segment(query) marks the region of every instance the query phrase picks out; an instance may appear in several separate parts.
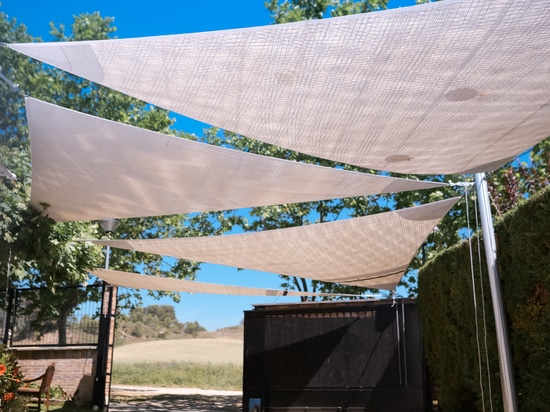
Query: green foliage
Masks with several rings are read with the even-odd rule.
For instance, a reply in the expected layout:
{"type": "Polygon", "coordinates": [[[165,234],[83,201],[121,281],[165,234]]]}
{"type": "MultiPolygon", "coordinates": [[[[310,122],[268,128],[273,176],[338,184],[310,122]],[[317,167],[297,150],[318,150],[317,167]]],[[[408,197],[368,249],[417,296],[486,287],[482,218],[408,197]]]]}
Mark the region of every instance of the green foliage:
{"type": "MultiPolygon", "coordinates": [[[[473,297],[469,273],[469,245],[463,244],[449,249],[431,261],[419,271],[419,282],[418,304],[420,310],[425,349],[432,378],[441,390],[439,400],[442,406],[450,411],[479,411],[479,369],[477,361],[476,335],[474,325],[474,317],[473,297]]],[[[492,374],[491,379],[494,384],[498,383],[494,361],[491,366],[492,374]]],[[[490,348],[490,355],[497,353],[494,341],[490,348]]],[[[488,314],[490,331],[494,335],[494,326],[488,314]]],[[[474,259],[476,273],[479,269],[477,255],[474,259]]],[[[484,377],[487,372],[484,367],[483,373],[484,377]]],[[[480,296],[480,289],[475,292],[480,296]]],[[[487,289],[484,296],[489,296],[487,289]]]]}
{"type": "Polygon", "coordinates": [[[67,394],[63,389],[61,386],[52,386],[50,389],[50,398],[60,400],[67,399],[67,394]]]}
{"type": "Polygon", "coordinates": [[[123,343],[128,341],[143,340],[170,339],[176,339],[188,336],[197,337],[200,332],[207,331],[197,321],[181,323],[177,320],[174,307],[169,305],[153,305],[145,307],[135,307],[126,315],[120,315],[117,324],[117,343],[123,343]]]}
{"type": "MultiPolygon", "coordinates": [[[[18,324],[16,333],[13,337],[14,341],[27,339],[31,340],[36,339],[41,340],[45,334],[57,331],[57,344],[61,346],[71,343],[88,343],[97,341],[98,325],[98,320],[85,315],[78,323],[74,317],[75,312],[83,302],[96,302],[99,308],[101,298],[102,287],[96,287],[82,288],[71,287],[67,288],[19,290],[18,295],[19,309],[17,313],[18,324]],[[44,302],[55,302],[55,304],[44,304],[44,302]]],[[[51,340],[48,344],[54,344],[51,340]]]]}
{"type": "MultiPolygon", "coordinates": [[[[21,93],[11,88],[5,82],[0,82],[0,153],[0,159],[8,168],[17,175],[17,180],[0,179],[0,267],[3,273],[8,273],[7,266],[10,262],[12,273],[21,279],[29,267],[28,260],[33,258],[44,259],[48,257],[43,245],[48,245],[49,229],[52,223],[50,220],[42,217],[28,206],[30,195],[30,156],[23,112],[23,97],[21,93]]],[[[30,63],[27,59],[4,48],[0,48],[1,71],[14,83],[19,84],[22,89],[29,87],[35,78],[36,71],[39,65],[30,63]]],[[[26,33],[26,28],[13,20],[9,20],[4,13],[0,13],[0,41],[9,42],[18,42],[31,41],[32,37],[26,33]]],[[[1,282],[6,282],[4,276],[1,282]]]]}
{"type": "Polygon", "coordinates": [[[65,34],[65,26],[61,23],[57,28],[53,22],[50,22],[50,34],[59,41],[66,41],[77,40],[75,41],[95,39],[96,40],[104,40],[109,39],[111,34],[115,33],[117,29],[113,25],[114,21],[114,17],[108,17],[102,18],[98,12],[84,14],[76,17],[71,27],[72,34],[68,35],[65,34]]]}
{"type": "Polygon", "coordinates": [[[97,335],[99,328],[99,320],[91,317],[87,315],[86,315],[82,317],[78,323],[78,327],[84,334],[93,335],[97,335]]]}
{"type": "Polygon", "coordinates": [[[498,241],[502,246],[499,256],[499,264],[502,274],[503,298],[511,329],[511,344],[521,409],[525,411],[545,410],[550,402],[550,393],[540,390],[540,383],[549,381],[550,377],[549,349],[550,345],[550,191],[548,187],[540,194],[510,213],[496,232],[498,241]]]}
{"type": "MultiPolygon", "coordinates": [[[[506,315],[509,321],[512,356],[521,411],[534,411],[545,410],[550,401],[550,392],[540,390],[541,382],[550,381],[550,365],[548,361],[548,349],[550,340],[550,189],[547,188],[507,214],[495,227],[498,246],[498,257],[506,315]]],[[[441,403],[446,411],[471,411],[482,410],[479,369],[476,339],[473,293],[471,278],[469,247],[467,243],[462,243],[442,253],[420,270],[418,302],[422,320],[425,349],[430,370],[441,391],[441,403]]],[[[490,372],[486,369],[484,356],[482,360],[482,374],[485,402],[485,407],[489,409],[489,390],[487,376],[491,378],[493,410],[502,410],[502,404],[493,312],[483,252],[480,261],[477,252],[477,242],[473,242],[474,272],[479,273],[480,264],[483,272],[483,290],[480,280],[476,280],[476,292],[482,356],[484,352],[482,295],[485,301],[490,372]]]]}
{"type": "Polygon", "coordinates": [[[192,337],[197,337],[200,332],[204,332],[207,330],[196,321],[192,322],[186,322],[184,330],[185,334],[188,334],[194,336],[192,337]]]}
{"type": "MultiPolygon", "coordinates": [[[[52,287],[61,284],[79,284],[88,279],[88,269],[96,266],[102,257],[97,247],[89,243],[75,241],[75,239],[97,236],[97,227],[82,223],[55,223],[37,210],[29,206],[31,174],[30,163],[30,153],[22,93],[8,88],[6,84],[1,82],[0,106],[5,116],[0,116],[2,123],[0,154],[7,167],[17,175],[17,180],[11,181],[3,179],[0,183],[0,207],[2,216],[0,244],[1,264],[7,273],[8,262],[13,276],[9,281],[27,285],[52,287]]],[[[2,71],[7,76],[23,90],[40,98],[62,87],[58,84],[54,85],[51,73],[52,69],[43,66],[7,49],[1,49],[2,71]]],[[[26,42],[34,40],[26,32],[25,27],[8,18],[4,13],[0,13],[0,37],[2,41],[17,42],[26,42]]],[[[47,211],[47,205],[43,205],[43,209],[47,211]]]]}
{"type": "Polygon", "coordinates": [[[321,19],[328,16],[333,17],[373,11],[387,8],[386,7],[388,0],[363,0],[359,1],[353,0],[286,0],[282,1],[276,0],[270,0],[265,3],[266,8],[270,11],[275,23],[279,24],[314,19],[321,19]]]}
{"type": "Polygon", "coordinates": [[[550,139],[547,139],[534,146],[529,155],[528,161],[517,161],[498,170],[488,179],[488,184],[491,195],[496,207],[496,211],[500,214],[504,213],[512,209],[521,201],[550,185],[550,178],[549,174],[550,164],[550,139]]]}
{"type": "Polygon", "coordinates": [[[17,395],[17,390],[22,384],[23,377],[19,370],[18,361],[15,355],[3,345],[0,345],[0,408],[6,408],[16,406],[18,396],[17,395]]]}
{"type": "Polygon", "coordinates": [[[113,384],[167,387],[194,387],[204,389],[231,390],[242,390],[242,368],[240,365],[230,364],[223,365],[203,364],[188,362],[174,363],[150,363],[118,364],[115,362],[113,370],[113,384]]]}
{"type": "MultiPolygon", "coordinates": [[[[99,238],[101,233],[96,222],[56,223],[47,217],[48,205],[43,205],[37,210],[29,206],[31,177],[30,153],[23,95],[0,81],[0,160],[19,177],[14,181],[0,179],[0,271],[11,274],[8,282],[17,286],[46,286],[53,291],[50,296],[42,297],[38,308],[53,317],[56,308],[47,309],[50,302],[54,304],[61,298],[53,294],[55,285],[82,285],[89,281],[89,270],[103,265],[104,258],[99,247],[76,239],[99,238]]],[[[166,133],[174,133],[170,128],[173,122],[167,111],[27,58],[6,48],[0,48],[1,71],[28,95],[72,109],[115,121],[166,133]]],[[[124,220],[114,237],[145,238],[210,235],[224,233],[240,220],[231,211],[226,213],[169,216],[124,220]]],[[[199,267],[199,263],[180,260],[167,260],[160,256],[117,250],[111,253],[110,268],[129,271],[143,270],[144,274],[180,278],[193,278],[199,267]]],[[[76,16],[68,29],[63,24],[51,25],[51,34],[56,41],[91,40],[112,38],[116,30],[113,18],[93,13],[76,16]]],[[[36,41],[26,31],[26,27],[0,12],[0,41],[13,43],[36,41]]],[[[142,298],[134,291],[125,289],[125,293],[119,294],[119,308],[129,308],[140,304],[142,298]]],[[[149,292],[154,296],[170,295],[178,302],[179,293],[149,292]]],[[[181,137],[195,138],[185,133],[178,133],[181,137]]]]}

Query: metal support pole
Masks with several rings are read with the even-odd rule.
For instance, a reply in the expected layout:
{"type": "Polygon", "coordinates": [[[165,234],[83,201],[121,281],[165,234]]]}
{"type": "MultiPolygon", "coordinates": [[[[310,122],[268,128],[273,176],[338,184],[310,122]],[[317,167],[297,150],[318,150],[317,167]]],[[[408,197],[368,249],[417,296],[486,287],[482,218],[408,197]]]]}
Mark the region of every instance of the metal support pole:
{"type": "Polygon", "coordinates": [[[105,310],[108,300],[108,292],[109,288],[107,283],[103,281],[103,286],[101,311],[99,325],[98,345],[93,392],[93,397],[92,402],[94,411],[103,411],[104,406],[106,378],[105,373],[107,358],[107,353],[108,349],[107,345],[108,339],[108,323],[106,309],[105,310]]]}
{"type": "MultiPolygon", "coordinates": [[[[116,310],[118,288],[103,282],[103,288],[102,311],[100,319],[98,343],[98,350],[96,366],[96,374],[94,386],[93,400],[94,410],[100,410],[108,412],[109,406],[111,388],[113,356],[115,336],[116,310]]],[[[115,219],[104,219],[99,221],[99,224],[106,234],[110,234],[118,228],[120,222],[115,219]]],[[[106,250],[105,269],[109,270],[110,256],[110,246],[106,246],[106,250]]]]}
{"type": "Polygon", "coordinates": [[[4,322],[4,329],[3,344],[11,348],[12,342],[12,332],[14,323],[15,311],[15,302],[17,290],[13,288],[8,289],[7,299],[8,299],[4,322]]]}
{"type": "Polygon", "coordinates": [[[114,350],[116,313],[116,307],[118,288],[112,285],[108,285],[109,290],[108,309],[107,323],[108,329],[107,333],[105,365],[104,366],[105,376],[104,399],[103,410],[107,412],[109,411],[112,380],[113,352],[114,350]]]}
{"type": "Polygon", "coordinates": [[[517,412],[517,404],[515,382],[507,329],[507,325],[502,296],[501,287],[497,264],[496,244],[491,212],[487,185],[484,173],[478,173],[474,175],[481,219],[484,243],[492,300],[495,322],[497,343],[504,411],[507,412],[517,412]]]}
{"type": "MultiPolygon", "coordinates": [[[[98,350],[96,366],[96,373],[93,392],[93,410],[109,411],[109,407],[112,375],[112,366],[114,342],[114,323],[116,319],[116,301],[118,288],[103,282],[102,312],[100,316],[98,344],[98,350]]],[[[105,269],[109,269],[110,253],[110,248],[108,245],[106,249],[105,269]]]]}
{"type": "Polygon", "coordinates": [[[401,339],[400,326],[399,307],[398,302],[397,304],[394,299],[395,312],[396,318],[396,327],[397,343],[398,365],[398,370],[400,382],[400,386],[404,385],[403,384],[402,362],[401,349],[401,339]]]}
{"type": "Polygon", "coordinates": [[[109,270],[110,252],[110,245],[106,246],[106,252],[105,265],[105,269],[109,270]]]}

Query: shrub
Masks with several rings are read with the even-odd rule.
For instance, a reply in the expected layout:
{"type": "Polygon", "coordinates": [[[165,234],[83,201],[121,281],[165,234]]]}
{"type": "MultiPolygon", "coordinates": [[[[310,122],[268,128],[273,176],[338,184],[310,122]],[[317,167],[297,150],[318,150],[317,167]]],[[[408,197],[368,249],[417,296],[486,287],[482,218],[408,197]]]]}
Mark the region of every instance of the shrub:
{"type": "Polygon", "coordinates": [[[0,345],[0,410],[13,410],[14,412],[20,410],[22,401],[18,400],[17,390],[22,384],[22,375],[19,370],[17,359],[15,355],[3,345],[0,345]]]}
{"type": "MultiPolygon", "coordinates": [[[[550,187],[505,215],[495,227],[498,249],[498,260],[505,310],[509,325],[510,344],[517,388],[519,406],[522,411],[536,411],[547,410],[550,400],[550,391],[541,390],[541,384],[550,381],[550,364],[548,360],[548,349],[550,345],[550,187]]],[[[440,388],[440,402],[446,411],[477,411],[483,409],[480,382],[469,252],[469,245],[465,243],[448,250],[439,255],[419,271],[419,288],[418,301],[427,361],[433,379],[440,388]]],[[[482,366],[481,378],[483,382],[485,407],[489,408],[488,376],[491,380],[493,410],[502,410],[502,402],[495,330],[489,283],[486,277],[486,266],[483,252],[480,261],[484,280],[482,289],[478,280],[475,287],[478,307],[479,325],[483,325],[481,300],[482,292],[485,298],[487,337],[490,371],[482,366]]],[[[474,271],[479,274],[477,250],[477,240],[474,240],[474,271]]],[[[483,331],[481,327],[480,345],[484,356],[483,331]]]]}

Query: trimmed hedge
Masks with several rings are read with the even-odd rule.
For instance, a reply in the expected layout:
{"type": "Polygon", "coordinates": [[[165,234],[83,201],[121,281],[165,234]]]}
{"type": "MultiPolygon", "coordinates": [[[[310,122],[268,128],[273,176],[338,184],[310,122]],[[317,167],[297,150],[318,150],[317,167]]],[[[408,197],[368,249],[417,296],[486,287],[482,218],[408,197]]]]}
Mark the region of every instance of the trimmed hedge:
{"type": "MultiPolygon", "coordinates": [[[[439,402],[444,411],[482,411],[482,399],[487,409],[502,410],[502,397],[492,303],[487,275],[484,250],[481,244],[481,280],[479,273],[479,256],[477,252],[477,238],[472,243],[482,368],[483,396],[480,386],[480,372],[476,331],[469,244],[465,242],[447,250],[432,260],[419,271],[418,298],[426,356],[431,378],[439,389],[439,402]],[[485,361],[485,338],[489,357],[488,368],[485,361]],[[487,327],[485,336],[483,318],[484,307],[487,327]]],[[[509,334],[520,410],[524,412],[550,410],[550,391],[546,387],[550,381],[550,189],[549,187],[507,214],[494,226],[498,245],[498,260],[504,304],[509,327],[509,334]]]]}

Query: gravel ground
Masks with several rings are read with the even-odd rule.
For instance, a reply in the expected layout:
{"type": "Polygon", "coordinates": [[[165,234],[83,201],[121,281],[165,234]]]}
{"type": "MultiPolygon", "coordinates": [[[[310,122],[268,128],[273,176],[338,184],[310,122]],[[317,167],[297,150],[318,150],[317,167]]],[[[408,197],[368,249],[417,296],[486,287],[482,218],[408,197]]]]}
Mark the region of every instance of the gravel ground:
{"type": "Polygon", "coordinates": [[[159,412],[168,411],[173,412],[177,411],[186,412],[240,412],[242,409],[242,393],[238,391],[223,391],[207,390],[188,388],[161,388],[113,385],[111,389],[111,399],[109,411],[114,412],[131,412],[144,411],[159,412]]]}

